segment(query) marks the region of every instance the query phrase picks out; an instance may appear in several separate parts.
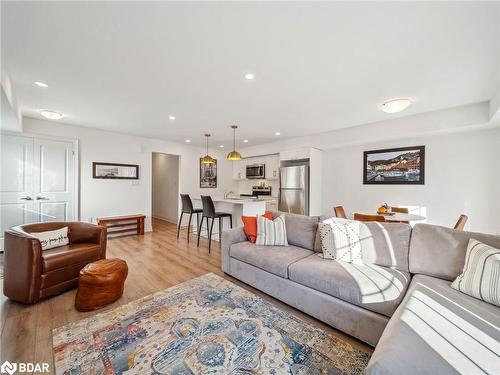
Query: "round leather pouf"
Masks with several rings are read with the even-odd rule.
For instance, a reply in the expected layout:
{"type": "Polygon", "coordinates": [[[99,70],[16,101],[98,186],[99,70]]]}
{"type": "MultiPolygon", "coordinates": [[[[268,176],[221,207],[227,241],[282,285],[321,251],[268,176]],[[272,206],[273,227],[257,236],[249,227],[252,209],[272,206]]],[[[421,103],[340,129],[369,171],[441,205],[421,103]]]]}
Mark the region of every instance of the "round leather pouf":
{"type": "Polygon", "coordinates": [[[126,261],[119,259],[103,259],[86,265],[80,272],[79,277],[78,288],[75,301],[75,308],[80,311],[89,311],[99,309],[114,302],[122,296],[124,288],[124,283],[128,273],[128,267],[126,261]]]}

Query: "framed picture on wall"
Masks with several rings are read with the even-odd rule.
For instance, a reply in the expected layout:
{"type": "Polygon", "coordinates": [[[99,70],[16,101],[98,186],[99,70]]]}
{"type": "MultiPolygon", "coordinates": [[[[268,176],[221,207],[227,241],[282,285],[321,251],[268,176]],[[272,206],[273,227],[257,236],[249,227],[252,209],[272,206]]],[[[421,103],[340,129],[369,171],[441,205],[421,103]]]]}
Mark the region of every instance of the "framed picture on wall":
{"type": "Polygon", "coordinates": [[[214,159],[214,163],[210,164],[202,164],[202,158],[200,158],[200,188],[217,188],[217,161],[218,160],[214,159]]]}
{"type": "Polygon", "coordinates": [[[425,180],[425,146],[415,146],[413,147],[406,147],[367,151],[364,152],[363,168],[363,184],[424,184],[425,180]]]}
{"type": "Polygon", "coordinates": [[[93,162],[93,178],[98,179],[139,179],[139,165],[125,164],[112,163],[100,162],[93,162]]]}

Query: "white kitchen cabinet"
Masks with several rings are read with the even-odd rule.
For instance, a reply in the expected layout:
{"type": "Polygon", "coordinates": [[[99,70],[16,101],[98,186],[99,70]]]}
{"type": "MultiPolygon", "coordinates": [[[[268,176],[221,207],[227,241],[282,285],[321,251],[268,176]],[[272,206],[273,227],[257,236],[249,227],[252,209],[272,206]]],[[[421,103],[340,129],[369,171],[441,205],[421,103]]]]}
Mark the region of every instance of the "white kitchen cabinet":
{"type": "Polygon", "coordinates": [[[278,211],[278,200],[276,199],[277,200],[272,200],[266,201],[266,211],[278,211]]]}
{"type": "Polygon", "coordinates": [[[233,179],[236,180],[244,180],[246,177],[246,161],[247,160],[243,159],[239,161],[233,161],[233,179]]]}
{"type": "Polygon", "coordinates": [[[298,148],[300,149],[288,150],[280,152],[280,156],[279,159],[284,161],[293,160],[309,159],[311,154],[311,148],[298,148]]]}
{"type": "Polygon", "coordinates": [[[271,155],[267,156],[265,161],[266,167],[266,179],[273,180],[275,180],[279,179],[279,156],[277,155],[271,155]]]}

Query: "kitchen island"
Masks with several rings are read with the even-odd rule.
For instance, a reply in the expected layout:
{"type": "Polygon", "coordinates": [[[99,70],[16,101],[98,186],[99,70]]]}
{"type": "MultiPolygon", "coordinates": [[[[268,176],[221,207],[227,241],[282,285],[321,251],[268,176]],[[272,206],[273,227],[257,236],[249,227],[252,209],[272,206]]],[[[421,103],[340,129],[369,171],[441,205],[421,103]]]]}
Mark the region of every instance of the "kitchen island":
{"type": "MultiPolygon", "coordinates": [[[[232,214],[233,227],[243,227],[241,216],[253,216],[265,214],[266,210],[273,209],[273,205],[277,205],[277,198],[273,197],[259,198],[244,198],[240,197],[232,198],[222,198],[212,197],[215,206],[216,212],[226,212],[232,214]]],[[[212,240],[219,240],[219,235],[218,220],[215,220],[212,236],[212,240]]],[[[202,208],[201,197],[192,197],[194,208],[202,208]]],[[[223,221],[223,226],[222,231],[230,228],[229,220],[226,217],[223,221]]],[[[206,220],[204,220],[201,236],[208,237],[206,224],[206,220]]],[[[193,225],[192,231],[197,234],[198,224],[195,216],[193,216],[194,221],[197,223],[193,225]]]]}

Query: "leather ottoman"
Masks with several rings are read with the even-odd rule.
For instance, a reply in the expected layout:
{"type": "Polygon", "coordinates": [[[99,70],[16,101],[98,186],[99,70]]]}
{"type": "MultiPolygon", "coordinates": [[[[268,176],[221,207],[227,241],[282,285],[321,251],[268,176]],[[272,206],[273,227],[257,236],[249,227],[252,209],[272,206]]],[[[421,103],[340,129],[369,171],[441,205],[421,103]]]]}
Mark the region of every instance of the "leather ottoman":
{"type": "Polygon", "coordinates": [[[80,311],[89,311],[99,309],[116,301],[122,296],[124,288],[124,283],[128,273],[128,267],[126,261],[119,259],[102,259],[87,265],[80,271],[78,284],[78,288],[75,301],[75,308],[80,311]]]}

